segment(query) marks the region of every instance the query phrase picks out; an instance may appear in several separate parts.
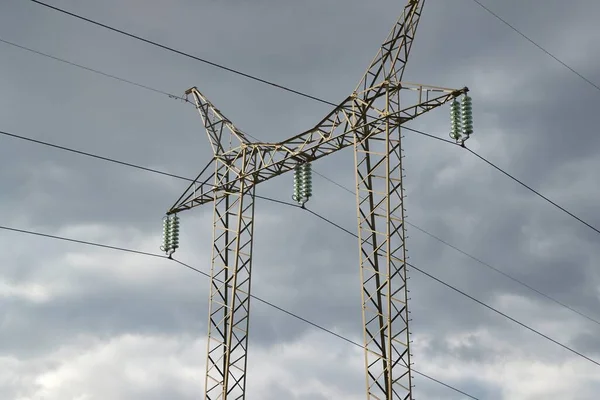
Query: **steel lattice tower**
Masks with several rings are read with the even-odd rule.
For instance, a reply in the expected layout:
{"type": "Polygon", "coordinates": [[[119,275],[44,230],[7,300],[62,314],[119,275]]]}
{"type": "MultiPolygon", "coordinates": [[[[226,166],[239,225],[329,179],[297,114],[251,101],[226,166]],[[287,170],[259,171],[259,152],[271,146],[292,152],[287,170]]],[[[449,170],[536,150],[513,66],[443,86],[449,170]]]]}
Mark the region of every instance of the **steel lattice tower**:
{"type": "Polygon", "coordinates": [[[367,400],[412,399],[411,367],[409,345],[404,208],[401,125],[466,93],[468,89],[450,89],[403,82],[402,78],[422,12],[424,0],[409,0],[403,12],[354,91],[313,128],[277,144],[252,142],[194,87],[185,93],[192,96],[204,123],[214,154],[211,162],[214,166],[212,173],[206,167],[167,213],[172,215],[210,202],[214,203],[214,215],[205,396],[207,400],[245,399],[254,216],[254,194],[258,184],[347,147],[354,147],[364,339],[367,400]]]}

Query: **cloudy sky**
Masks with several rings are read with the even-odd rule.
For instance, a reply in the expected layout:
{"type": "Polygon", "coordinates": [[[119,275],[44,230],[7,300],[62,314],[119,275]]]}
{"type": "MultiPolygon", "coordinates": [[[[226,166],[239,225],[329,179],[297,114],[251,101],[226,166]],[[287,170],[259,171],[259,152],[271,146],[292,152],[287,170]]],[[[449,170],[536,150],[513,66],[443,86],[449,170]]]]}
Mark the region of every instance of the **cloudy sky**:
{"type": "MultiPolygon", "coordinates": [[[[0,398],[20,400],[171,399],[201,399],[206,353],[208,279],[166,260],[0,230],[0,398]]],[[[471,0],[428,0],[405,76],[406,81],[458,88],[469,86],[474,101],[475,133],[468,145],[593,225],[599,226],[600,167],[598,126],[600,93],[486,12],[471,0]]],[[[404,1],[280,1],[107,0],[103,1],[47,0],[52,4],[196,55],[337,102],[350,93],[402,9],[404,1]]],[[[594,319],[600,320],[600,271],[594,261],[600,257],[600,236],[463,150],[406,131],[406,181],[408,221],[594,319]]],[[[0,43],[0,130],[42,140],[186,176],[194,176],[207,162],[211,152],[198,114],[188,104],[0,43]]],[[[0,142],[0,225],[159,253],[162,216],[187,186],[185,182],[2,136],[0,142]]],[[[600,390],[600,367],[538,336],[420,274],[411,271],[413,354],[417,370],[484,400],[558,398],[592,400],[600,390]]],[[[178,95],[195,85],[239,127],[263,140],[278,141],[311,127],[329,111],[329,107],[231,74],[24,1],[0,1],[0,38],[178,95]]],[[[358,342],[362,341],[357,240],[301,210],[257,199],[253,293],[358,342]]],[[[252,310],[247,399],[277,400],[364,399],[364,379],[361,349],[255,301],[252,310]]],[[[593,359],[600,360],[600,325],[557,305],[410,226],[408,248],[411,263],[593,359]]],[[[600,83],[599,2],[594,0],[555,1],[481,0],[485,4],[591,81],[600,83]]],[[[209,271],[212,209],[209,205],[182,214],[182,241],[176,257],[204,271],[209,271]]],[[[355,198],[348,192],[316,175],[314,193],[308,207],[355,232],[356,228],[355,198]]],[[[313,168],[351,190],[355,183],[351,149],[317,162],[313,168]]],[[[462,395],[417,374],[414,381],[417,399],[465,399],[462,395]]],[[[410,126],[446,138],[449,126],[447,106],[411,122],[410,126]]],[[[259,195],[290,201],[292,176],[286,175],[259,186],[259,195]]]]}

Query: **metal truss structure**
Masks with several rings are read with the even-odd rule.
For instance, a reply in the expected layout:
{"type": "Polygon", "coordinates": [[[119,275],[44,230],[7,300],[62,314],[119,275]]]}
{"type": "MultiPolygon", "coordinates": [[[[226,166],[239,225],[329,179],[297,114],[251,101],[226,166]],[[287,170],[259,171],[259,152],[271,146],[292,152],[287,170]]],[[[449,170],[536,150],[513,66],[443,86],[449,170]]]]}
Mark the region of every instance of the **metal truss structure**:
{"type": "Polygon", "coordinates": [[[278,143],[252,142],[195,87],[185,93],[192,96],[204,123],[214,153],[212,173],[206,167],[167,213],[175,214],[210,202],[214,202],[214,219],[205,394],[205,399],[218,400],[245,399],[252,251],[252,243],[255,187],[260,183],[292,170],[300,164],[312,162],[347,147],[353,146],[355,156],[357,205],[367,399],[372,400],[412,399],[411,367],[409,345],[403,179],[401,135],[401,125],[466,93],[468,89],[451,89],[403,82],[402,78],[423,8],[424,0],[409,0],[402,14],[354,91],[311,129],[278,143]]]}

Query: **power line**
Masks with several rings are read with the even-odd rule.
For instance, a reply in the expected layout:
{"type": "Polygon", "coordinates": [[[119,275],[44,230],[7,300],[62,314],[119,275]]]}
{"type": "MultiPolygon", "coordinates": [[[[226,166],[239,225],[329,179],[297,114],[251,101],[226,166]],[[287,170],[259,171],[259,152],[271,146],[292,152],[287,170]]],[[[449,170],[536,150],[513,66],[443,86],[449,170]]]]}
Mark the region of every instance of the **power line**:
{"type": "Polygon", "coordinates": [[[227,71],[264,84],[304,97],[323,103],[330,105],[337,106],[336,104],[288,87],[243,72],[203,58],[198,57],[193,55],[142,37],[110,26],[82,16],[37,0],[30,0],[33,2],[59,12],[112,31],[163,49],[201,62],[227,71]]]}
{"type": "MultiPolygon", "coordinates": [[[[194,56],[109,26],[56,7],[47,4],[37,0],[30,0],[36,3],[60,12],[145,42],[194,59],[266,84],[328,104],[335,105],[335,103],[330,102],[262,79],[194,56]]],[[[472,150],[465,148],[471,153],[521,185],[567,214],[590,228],[600,234],[600,230],[585,221],[515,177],[472,150]]],[[[166,95],[170,97],[187,100],[175,95],[108,74],[31,49],[0,39],[4,43],[32,52],[115,79],[166,95]]],[[[127,163],[47,143],[0,131],[4,135],[16,137],[38,143],[112,162],[169,176],[187,180],[191,179],[127,163]]],[[[488,265],[489,267],[536,292],[560,305],[573,311],[596,323],[600,322],[579,312],[543,293],[488,265]]],[[[570,69],[571,68],[541,47],[482,4],[477,0],[473,0],[478,4],[549,55],[570,69]]],[[[455,142],[408,127],[402,127],[408,130],[438,140],[455,145],[455,142]]],[[[319,173],[316,174],[341,187],[341,185],[319,173]]],[[[586,78],[572,70],[584,79],[586,78]]]]}
{"type": "Polygon", "coordinates": [[[114,159],[114,158],[105,157],[67,147],[54,144],[20,135],[0,130],[0,134],[6,136],[38,144],[81,155],[117,164],[150,172],[175,178],[189,181],[190,179],[179,175],[173,174],[158,170],[114,159]]]}
{"type": "MultiPolygon", "coordinates": [[[[160,254],[141,251],[127,248],[108,245],[95,242],[86,241],[32,231],[0,225],[0,229],[20,233],[69,242],[113,250],[136,254],[173,261],[188,269],[204,276],[210,278],[210,274],[205,272],[179,260],[160,254]]],[[[320,325],[292,312],[287,310],[257,296],[250,294],[250,297],[279,311],[310,325],[318,329],[336,337],[356,346],[364,349],[363,345],[320,325]]],[[[415,373],[453,390],[472,399],[479,400],[479,399],[457,388],[447,384],[415,369],[411,369],[415,373]]],[[[220,279],[214,278],[217,282],[224,283],[220,279]]],[[[281,202],[283,205],[287,202],[281,202]]]]}
{"type": "MultiPolygon", "coordinates": [[[[600,362],[597,361],[579,352],[568,346],[563,344],[533,328],[517,320],[479,300],[463,291],[449,284],[413,265],[405,261],[405,264],[413,269],[443,285],[456,292],[466,297],[484,307],[502,316],[524,328],[567,350],[574,354],[579,356],[600,367],[600,362]]],[[[311,213],[319,218],[358,239],[358,235],[340,226],[334,222],[314,212],[309,210],[311,213]]]]}
{"type": "MultiPolygon", "coordinates": [[[[229,68],[224,66],[189,54],[141,37],[101,23],[65,10],[42,2],[38,0],[30,0],[35,3],[65,14],[85,21],[110,30],[165,49],[228,71],[265,84],[329,105],[338,106],[335,103],[280,85],[234,69],[229,68]]],[[[467,150],[514,180],[553,205],[596,232],[600,234],[600,229],[596,228],[557,204],[514,177],[484,158],[473,151],[467,148],[467,150]]],[[[443,141],[457,146],[455,142],[404,126],[403,128],[437,140],[443,141]]],[[[480,5],[485,8],[482,4],[475,0],[480,5]]],[[[526,36],[522,35],[529,40],[526,36]]]]}
{"type": "Polygon", "coordinates": [[[65,59],[61,58],[21,45],[0,38],[0,42],[29,52],[61,62],[78,68],[116,80],[120,82],[135,86],[167,96],[170,98],[177,99],[187,102],[189,102],[187,99],[167,92],[162,90],[158,89],[110,74],[103,72],[102,71],[69,61],[65,59]]]}
{"type": "MultiPolygon", "coordinates": [[[[283,90],[327,104],[337,106],[335,103],[271,82],[265,80],[221,65],[168,47],[149,40],[103,24],[37,0],[30,0],[36,3],[60,12],[105,28],[171,51],[237,74],[278,88],[283,90]]],[[[600,230],[564,208],[508,173],[488,160],[468,148],[464,148],[496,169],[534,193],[581,223],[600,234],[600,230]]],[[[45,56],[112,78],[150,90],[167,95],[173,98],[183,99],[181,97],[170,94],[166,92],[143,85],[74,63],[3,40],[0,41],[45,56]]],[[[402,128],[446,143],[462,147],[455,142],[405,126],[402,128]]],[[[256,137],[249,135],[251,137],[256,139],[256,137]]]]}
{"type": "MultiPolygon", "coordinates": [[[[241,72],[191,55],[128,33],[108,26],[41,2],[36,0],[31,0],[34,2],[83,20],[114,31],[165,49],[197,60],[257,81],[318,101],[335,106],[335,104],[301,92],[290,89],[285,87],[241,72]]],[[[470,149],[466,149],[484,161],[527,188],[536,194],[587,226],[599,233],[600,231],[594,227],[568,211],[498,167],[470,149]]],[[[495,311],[528,329],[565,348],[581,356],[598,365],[598,363],[556,341],[496,310],[443,282],[438,280],[440,282],[479,303],[495,311]]],[[[534,44],[565,66],[598,89],[600,88],[565,64],[525,36],[505,21],[499,18],[504,22],[534,44]]],[[[413,266],[411,266],[415,269],[437,280],[437,279],[413,266]]],[[[309,210],[307,210],[320,218],[327,220],[323,217],[309,210]]],[[[473,0],[487,10],[492,12],[476,0],[473,0]]],[[[349,233],[349,231],[337,225],[335,226],[349,233]]],[[[435,136],[422,133],[440,140],[443,140],[435,136]]],[[[114,162],[114,160],[105,160],[114,162]]],[[[450,141],[444,140],[451,143],[450,141]]]]}
{"type": "MultiPolygon", "coordinates": [[[[128,32],[99,22],[37,0],[30,0],[33,2],[59,12],[126,36],[159,47],[163,49],[204,63],[212,66],[259,82],[304,97],[326,104],[336,106],[337,104],[306,93],[267,80],[223,65],[206,59],[195,56],[183,51],[177,50],[173,48],[128,32]]],[[[485,10],[542,51],[586,82],[600,91],[600,86],[591,81],[527,36],[504,19],[477,0],[472,0],[485,10]]]]}
{"type": "Polygon", "coordinates": [[[477,153],[470,149],[466,148],[467,152],[468,151],[483,161],[513,180],[554,206],[580,222],[596,232],[600,234],[600,230],[582,219],[558,204],[551,200],[547,197],[507,172],[485,158],[477,153]]]}
{"type": "Polygon", "coordinates": [[[404,127],[402,128],[429,137],[434,138],[447,143],[463,148],[475,156],[503,174],[519,184],[557,208],[594,231],[600,234],[600,230],[574,214],[550,199],[549,198],[509,173],[476,152],[466,147],[464,147],[452,141],[448,140],[411,128],[402,126],[404,127]]]}
{"type": "MultiPolygon", "coordinates": [[[[419,269],[408,263],[406,263],[416,270],[460,293],[507,318],[518,324],[574,353],[600,366],[600,364],[584,355],[564,345],[526,325],[472,297],[448,284],[419,269]]],[[[309,209],[304,209],[324,221],[357,238],[359,236],[334,222],[309,209]]],[[[281,204],[301,208],[299,205],[262,196],[256,196],[256,197],[281,204]]],[[[112,246],[100,245],[82,241],[70,240],[71,241],[79,243],[99,246],[116,250],[122,250],[124,249],[112,246]]],[[[31,233],[28,231],[0,226],[0,228],[24,233],[31,233]]],[[[32,233],[41,236],[64,240],[69,240],[56,236],[36,233],[32,233]]],[[[156,254],[139,252],[139,254],[151,255],[156,257],[156,254]]],[[[89,155],[89,153],[75,151],[76,153],[84,155],[89,155]]],[[[193,181],[191,178],[178,177],[178,178],[193,181]]],[[[46,143],[39,141],[34,141],[35,143],[46,144],[46,143]]],[[[128,163],[119,162],[119,164],[127,165],[128,163]]],[[[58,148],[62,148],[62,146],[51,146],[58,148]]],[[[21,137],[14,135],[10,135],[16,137],[21,138],[21,137]]],[[[102,159],[106,159],[103,157],[96,157],[102,159]]],[[[149,170],[142,167],[141,169],[149,170]]],[[[168,174],[170,176],[174,175],[168,174]]],[[[160,256],[166,258],[168,257],[160,256]]]]}
{"type": "Polygon", "coordinates": [[[122,247],[108,245],[102,244],[95,242],[86,241],[75,239],[54,235],[41,233],[29,230],[14,228],[6,226],[0,225],[0,229],[9,231],[14,232],[27,234],[41,237],[70,242],[97,247],[114,250],[149,256],[161,258],[168,258],[168,257],[158,254],[135,250],[129,249],[122,247]]]}
{"type": "Polygon", "coordinates": [[[587,78],[570,66],[551,53],[540,45],[534,41],[504,19],[483,4],[477,0],[472,0],[477,4],[497,19],[513,30],[515,32],[535,46],[549,56],[583,80],[598,90],[600,90],[600,86],[596,84],[587,78]]]}
{"type": "MultiPolygon", "coordinates": [[[[482,306],[500,315],[514,323],[561,347],[566,350],[600,367],[600,362],[599,362],[548,336],[522,322],[519,321],[479,300],[463,291],[445,282],[431,274],[405,261],[407,266],[454,291],[464,296],[482,306]]],[[[162,255],[132,250],[124,250],[124,248],[99,244],[94,242],[89,242],[71,239],[59,236],[43,234],[31,231],[7,227],[0,225],[0,229],[24,233],[78,243],[85,244],[116,250],[124,251],[168,259],[168,257],[162,255]]],[[[342,228],[337,224],[329,219],[313,211],[310,212],[314,215],[317,216],[324,221],[352,236],[358,239],[358,235],[346,229],[342,228]]],[[[286,203],[276,199],[276,202],[284,204],[286,203]]]]}
{"type": "Polygon", "coordinates": [[[454,141],[449,140],[441,137],[418,130],[403,125],[402,124],[401,129],[405,129],[418,134],[443,142],[456,146],[462,147],[462,146],[454,141]]]}
{"type": "MultiPolygon", "coordinates": [[[[470,254],[422,228],[406,220],[404,222],[414,228],[447,246],[477,262],[482,265],[536,293],[557,304],[585,318],[590,321],[600,325],[600,321],[589,316],[581,312],[562,302],[522,281],[478,258],[470,254]]],[[[352,190],[319,173],[315,173],[318,175],[354,196],[357,194],[352,190]]]]}
{"type": "MultiPolygon", "coordinates": [[[[3,131],[0,131],[0,134],[7,136],[50,147],[97,159],[114,163],[125,166],[190,182],[194,182],[194,179],[126,162],[58,145],[3,131]]],[[[581,312],[527,284],[518,279],[483,261],[438,237],[418,226],[407,221],[405,221],[407,225],[411,226],[428,235],[436,240],[470,258],[513,281],[529,289],[551,301],[599,325],[599,321],[581,312]]],[[[255,195],[255,197],[265,200],[293,207],[302,208],[301,206],[295,203],[278,200],[263,196],[255,195]]],[[[354,191],[313,170],[316,174],[346,191],[351,194],[356,195],[354,191]]],[[[323,219],[323,217],[306,208],[304,210],[314,215],[318,218],[323,219]]],[[[354,233],[337,224],[335,224],[339,229],[343,230],[347,233],[353,234],[354,233]]]]}
{"type": "Polygon", "coordinates": [[[353,195],[355,195],[355,192],[347,188],[339,183],[328,177],[318,172],[313,169],[312,171],[314,174],[319,176],[325,180],[346,191],[347,191],[353,195]]]}
{"type": "Polygon", "coordinates": [[[521,285],[555,303],[585,318],[590,321],[600,325],[600,321],[597,320],[548,295],[539,290],[493,266],[470,254],[431,233],[407,221],[404,221],[409,225],[418,230],[440,242],[460,253],[466,256],[488,268],[521,285]]]}
{"type": "MultiPolygon", "coordinates": [[[[187,99],[153,87],[135,82],[115,75],[106,73],[100,70],[89,67],[61,58],[9,41],[0,38],[0,42],[4,43],[17,48],[27,51],[76,67],[125,83],[154,92],[168,96],[169,98],[182,100],[188,104],[196,106],[187,99]]],[[[189,179],[183,177],[152,169],[109,158],[103,157],[88,153],[60,146],[37,140],[18,135],[0,131],[1,134],[14,137],[68,151],[119,164],[181,179],[189,179]]],[[[259,141],[260,139],[246,132],[242,132],[247,136],[259,141]]],[[[326,179],[328,178],[313,170],[314,173],[321,176],[326,179]]],[[[330,180],[332,183],[336,184],[334,181],[330,180]]]]}
{"type": "Polygon", "coordinates": [[[436,281],[456,292],[468,298],[486,308],[504,317],[526,329],[537,334],[538,335],[567,350],[577,355],[598,366],[600,366],[600,362],[597,361],[579,352],[568,346],[563,344],[533,328],[519,321],[496,309],[458,289],[454,287],[407,262],[406,265],[436,281]]]}
{"type": "MultiPolygon", "coordinates": [[[[254,299],[292,317],[340,339],[345,341],[364,350],[364,346],[357,342],[309,320],[285,309],[280,307],[275,304],[253,295],[249,295],[254,299]]],[[[430,376],[418,371],[413,368],[413,372],[461,394],[462,394],[472,399],[479,400],[479,399],[457,388],[447,384],[430,376]]],[[[210,278],[210,275],[187,264],[174,258],[172,260],[192,270],[210,278]]],[[[281,202],[285,204],[287,202],[281,202]]],[[[215,278],[215,280],[220,281],[215,278]]]]}
{"type": "MultiPolygon", "coordinates": [[[[170,98],[179,99],[191,104],[188,100],[179,96],[145,85],[141,84],[79,64],[45,53],[5,40],[0,38],[0,42],[46,57],[125,83],[129,84],[168,96],[170,98]]],[[[0,134],[56,148],[62,150],[142,170],[189,181],[194,181],[189,178],[117,160],[112,158],[105,157],[53,144],[0,130],[0,134]]],[[[590,317],[553,298],[517,279],[459,249],[417,226],[406,221],[406,223],[452,248],[514,281],[530,289],[552,301],[570,310],[595,323],[600,325],[600,321],[590,317]]],[[[505,174],[574,218],[585,224],[592,229],[597,231],[595,228],[544,196],[519,180],[508,174],[495,165],[490,163],[494,168],[505,174]]],[[[315,174],[355,196],[355,192],[315,170],[312,170],[315,174]]],[[[456,143],[446,139],[407,127],[402,128],[428,137],[455,145],[456,143]]],[[[488,163],[490,162],[479,155],[468,149],[472,153],[483,160],[484,162],[488,163]]],[[[246,133],[250,137],[260,140],[253,135],[246,133]]]]}

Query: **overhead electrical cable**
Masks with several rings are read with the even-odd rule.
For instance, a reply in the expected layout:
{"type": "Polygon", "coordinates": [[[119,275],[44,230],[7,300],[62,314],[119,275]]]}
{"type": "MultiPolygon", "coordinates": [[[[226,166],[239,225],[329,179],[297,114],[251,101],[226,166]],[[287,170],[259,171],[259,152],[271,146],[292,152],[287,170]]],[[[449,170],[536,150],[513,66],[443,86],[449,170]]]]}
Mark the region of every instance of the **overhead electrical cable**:
{"type": "MultiPolygon", "coordinates": [[[[30,235],[80,244],[107,249],[130,253],[168,260],[172,261],[188,269],[209,278],[211,275],[188,264],[174,258],[170,258],[162,254],[153,253],[117,246],[108,245],[96,242],[80,240],[56,235],[42,233],[29,230],[21,229],[0,225],[0,229],[18,233],[28,234],[30,235]]],[[[320,330],[361,348],[364,348],[364,346],[348,338],[292,312],[287,310],[257,296],[250,294],[250,297],[277,310],[312,326],[320,330]]],[[[445,383],[417,370],[411,369],[415,373],[466,396],[472,399],[479,400],[479,399],[457,388],[445,383]]],[[[220,279],[215,278],[216,281],[223,283],[220,279]]],[[[289,203],[290,204],[295,206],[295,204],[289,203]]]]}
{"type": "MultiPolygon", "coordinates": [[[[128,33],[99,23],[36,0],[31,0],[34,2],[83,20],[146,42],[163,48],[182,55],[187,56],[206,63],[266,84],[318,101],[335,106],[336,104],[315,97],[244,73],[188,54],[128,33]]],[[[496,312],[514,322],[566,349],[582,357],[595,364],[600,366],[598,362],[560,343],[549,337],[493,308],[427,273],[407,263],[412,268],[439,282],[478,303],[496,312]]],[[[493,167],[525,187],[539,196],[561,210],[598,233],[600,233],[598,229],[573,214],[506,172],[473,151],[469,149],[467,150],[493,167]]],[[[591,82],[549,53],[547,53],[551,56],[599,90],[600,88],[591,82]]],[[[332,222],[312,211],[307,210],[322,219],[355,236],[353,233],[332,222]]],[[[484,5],[475,0],[476,3],[487,9],[484,5]]],[[[422,134],[440,139],[432,135],[423,133],[422,134]]],[[[537,46],[541,47],[523,35],[527,39],[537,46]]],[[[450,143],[455,144],[455,143],[448,141],[450,143]]]]}
{"type": "Polygon", "coordinates": [[[561,347],[576,355],[577,355],[598,366],[600,366],[600,362],[593,359],[556,340],[525,324],[492,307],[459,289],[456,288],[441,280],[426,272],[407,262],[405,263],[413,269],[425,275],[452,290],[468,298],[482,306],[500,315],[522,327],[536,334],[561,347]]]}
{"type": "Polygon", "coordinates": [[[409,225],[425,234],[473,260],[482,265],[513,281],[514,282],[530,290],[564,308],[600,326],[600,321],[589,316],[583,313],[547,294],[516,278],[507,273],[472,255],[433,234],[407,221],[404,221],[409,225]]]}
{"type": "MultiPolygon", "coordinates": [[[[287,87],[222,65],[158,43],[107,25],[82,16],[43,2],[38,0],[29,0],[35,3],[76,18],[110,30],[164,49],[228,71],[265,84],[323,103],[338,107],[338,104],[334,103],[300,91],[292,89],[287,87]]],[[[564,208],[516,178],[506,172],[475,152],[465,147],[463,147],[467,150],[534,193],[559,209],[596,232],[600,234],[600,230],[564,208]]],[[[419,134],[457,146],[462,147],[455,142],[433,135],[404,126],[402,128],[419,134]]]]}
{"type": "MultiPolygon", "coordinates": [[[[429,273],[407,262],[404,263],[414,270],[443,285],[461,295],[494,312],[499,315],[520,326],[555,344],[572,353],[600,367],[600,362],[599,362],[537,330],[522,322],[498,310],[482,301],[451,285],[429,273]]],[[[162,255],[133,250],[124,250],[125,248],[106,245],[93,242],[89,242],[78,240],[74,240],[64,237],[39,233],[22,229],[18,229],[0,225],[0,229],[23,233],[27,233],[40,236],[68,241],[116,250],[127,251],[133,253],[148,255],[169,259],[169,257],[162,255]]],[[[311,213],[317,217],[352,236],[358,239],[358,235],[346,229],[342,228],[337,224],[329,219],[320,215],[312,210],[311,213]]],[[[282,203],[286,202],[276,201],[282,203]]]]}
{"type": "Polygon", "coordinates": [[[576,75],[584,81],[589,84],[596,89],[600,91],[600,86],[590,80],[570,66],[553,54],[534,41],[518,29],[483,4],[477,0],[473,0],[474,2],[486,11],[518,34],[536,47],[550,57],[576,75]]]}
{"type": "Polygon", "coordinates": [[[142,37],[110,26],[82,16],[43,2],[36,0],[30,0],[33,2],[62,13],[73,17],[118,33],[143,42],[159,47],[163,49],[195,60],[244,77],[282,90],[326,104],[337,106],[337,104],[316,97],[258,77],[223,65],[176,49],[142,37]]]}
{"type": "MultiPolygon", "coordinates": [[[[424,233],[443,244],[455,250],[494,271],[557,304],[599,325],[599,321],[573,308],[549,295],[514,277],[466,252],[416,225],[406,220],[405,223],[424,233]]],[[[70,148],[12,133],[0,131],[1,135],[23,140],[37,144],[43,145],[81,155],[133,168],[190,182],[194,182],[194,179],[130,163],[70,148]]],[[[274,199],[258,195],[255,195],[257,198],[290,206],[302,208],[299,204],[274,199]]],[[[354,191],[313,170],[313,172],[351,194],[355,195],[354,191]]],[[[318,218],[322,218],[321,216],[312,212],[312,210],[304,208],[306,211],[313,214],[318,218]]],[[[352,234],[352,232],[338,225],[338,228],[352,234]]]]}
{"type": "Polygon", "coordinates": [[[490,161],[476,152],[468,148],[454,142],[408,127],[403,126],[402,128],[407,130],[451,144],[463,148],[467,151],[486,163],[503,174],[527,189],[547,202],[597,233],[600,234],[600,230],[560,205],[550,199],[537,190],[533,189],[533,188],[495,164],[490,161]]]}
{"type": "MultiPolygon", "coordinates": [[[[600,230],[539,192],[472,150],[462,146],[453,141],[405,126],[401,128],[453,145],[462,147],[491,166],[543,199],[594,231],[600,234],[600,230]]],[[[130,84],[149,90],[166,95],[170,97],[187,101],[187,99],[144,85],[131,81],[87,67],[44,53],[1,39],[1,42],[57,60],[81,68],[130,84]]],[[[47,4],[37,0],[31,0],[31,1],[84,20],[127,35],[152,44],[165,48],[167,47],[148,40],[99,23],[47,4]]],[[[242,75],[303,96],[328,104],[336,106],[336,104],[316,97],[287,88],[283,86],[254,77],[244,73],[240,73],[242,75]]],[[[228,68],[219,65],[202,59],[197,59],[199,60],[229,70],[228,68]]],[[[248,136],[256,139],[253,135],[248,136]]],[[[186,53],[175,51],[182,54],[186,53]]],[[[195,56],[187,55],[191,57],[195,56]]]]}
{"type": "Polygon", "coordinates": [[[576,215],[566,209],[550,199],[546,196],[531,187],[512,175],[477,153],[470,149],[466,148],[467,151],[471,153],[475,156],[494,168],[514,181],[518,183],[546,201],[565,213],[588,227],[596,232],[600,234],[600,230],[576,215]]]}
{"type": "MultiPolygon", "coordinates": [[[[522,281],[482,260],[474,256],[454,245],[422,228],[406,220],[404,222],[408,225],[416,229],[448,247],[470,258],[478,263],[499,274],[526,288],[572,312],[577,314],[586,319],[600,326],[600,321],[583,313],[547,294],[522,281]]],[[[319,173],[316,173],[313,169],[313,172],[347,192],[354,196],[357,194],[352,190],[319,173]]],[[[296,205],[291,203],[290,203],[290,205],[296,205]]]]}
{"type": "Polygon", "coordinates": [[[122,247],[115,246],[103,244],[96,242],[87,241],[69,238],[62,236],[55,235],[42,233],[29,230],[21,229],[0,225],[0,229],[13,232],[27,234],[47,238],[64,241],[91,246],[114,250],[155,257],[169,259],[165,256],[160,254],[153,253],[130,249],[122,247]]]}
{"type": "MultiPolygon", "coordinates": [[[[435,281],[460,294],[466,297],[484,307],[504,317],[514,323],[538,335],[572,353],[579,356],[600,367],[600,362],[599,362],[548,336],[522,322],[521,322],[510,316],[481,301],[476,298],[438,278],[406,261],[405,262],[406,265],[435,281]]],[[[334,222],[324,217],[313,211],[308,210],[314,215],[350,235],[358,239],[358,235],[340,226],[334,222]]]]}
{"type": "Polygon", "coordinates": [[[113,158],[105,157],[67,147],[54,144],[44,141],[0,130],[0,134],[5,136],[22,140],[29,142],[38,144],[69,152],[105,161],[141,170],[171,177],[183,180],[189,180],[189,179],[179,175],[173,174],[142,166],[122,161],[117,160],[113,158]]]}
{"type": "Polygon", "coordinates": [[[183,97],[175,95],[171,93],[142,84],[111,74],[89,67],[61,58],[21,45],[0,38],[0,42],[29,52],[61,62],[78,68],[116,80],[120,82],[128,84],[167,96],[172,99],[176,99],[193,104],[183,97]]]}
{"type": "MultiPolygon", "coordinates": [[[[163,49],[195,60],[255,81],[275,87],[282,90],[326,104],[337,106],[337,104],[303,92],[267,80],[223,65],[173,48],[145,38],[108,25],[69,11],[38,0],[29,0],[37,4],[92,24],[149,44],[163,49]]],[[[568,69],[589,84],[600,91],[600,86],[597,85],[534,41],[497,14],[477,0],[472,0],[485,10],[539,49],[568,69]]]]}
{"type": "MultiPolygon", "coordinates": [[[[453,286],[425,271],[406,261],[405,264],[414,270],[445,286],[450,289],[464,296],[482,306],[488,309],[518,325],[538,335],[572,353],[600,367],[600,362],[597,361],[554,339],[547,335],[512,317],[500,311],[480,300],[453,286]]],[[[327,218],[311,210],[306,209],[311,213],[326,222],[354,237],[358,239],[358,235],[344,228],[327,218]]]]}

